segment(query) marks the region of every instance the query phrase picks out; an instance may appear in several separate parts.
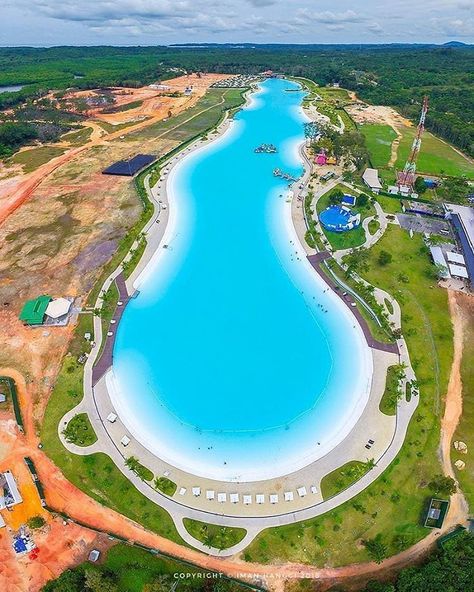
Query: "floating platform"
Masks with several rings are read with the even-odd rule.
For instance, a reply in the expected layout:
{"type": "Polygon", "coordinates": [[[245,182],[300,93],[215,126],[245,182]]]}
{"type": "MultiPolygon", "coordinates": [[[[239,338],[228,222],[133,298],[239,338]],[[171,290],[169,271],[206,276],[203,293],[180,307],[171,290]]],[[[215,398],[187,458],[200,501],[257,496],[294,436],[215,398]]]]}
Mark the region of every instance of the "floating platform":
{"type": "Polygon", "coordinates": [[[272,144],[263,144],[254,149],[255,154],[256,153],[262,153],[273,154],[278,152],[278,150],[276,146],[272,144]]]}

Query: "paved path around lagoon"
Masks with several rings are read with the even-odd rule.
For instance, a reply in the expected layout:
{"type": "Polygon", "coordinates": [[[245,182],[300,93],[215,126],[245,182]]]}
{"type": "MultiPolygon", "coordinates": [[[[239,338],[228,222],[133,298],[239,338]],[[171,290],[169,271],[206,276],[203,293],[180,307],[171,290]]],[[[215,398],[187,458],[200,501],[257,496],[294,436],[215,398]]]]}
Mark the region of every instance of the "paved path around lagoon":
{"type": "MultiPolygon", "coordinates": [[[[412,397],[410,401],[401,400],[396,414],[394,430],[388,445],[381,455],[377,455],[377,465],[349,488],[330,498],[304,508],[264,516],[236,516],[210,510],[196,509],[163,494],[144,482],[125,466],[123,454],[118,445],[119,440],[110,436],[110,426],[106,426],[106,415],[100,412],[100,407],[106,399],[103,391],[105,380],[102,373],[111,357],[113,345],[111,344],[103,364],[95,376],[98,381],[94,383],[94,365],[103,336],[101,319],[94,316],[94,338],[96,343],[85,365],[84,374],[84,398],[81,403],[63,417],[58,427],[58,434],[65,447],[72,453],[86,455],[97,452],[103,452],[111,458],[119,469],[141,493],[168,511],[172,517],[180,534],[185,541],[204,552],[221,556],[230,556],[240,552],[265,528],[289,524],[321,515],[337,507],[357,495],[382,474],[395,458],[403,444],[409,421],[418,403],[418,397],[412,397]],[[241,527],[247,530],[245,538],[235,546],[224,550],[206,547],[190,535],[184,527],[183,521],[185,517],[219,525],[241,527]],[[97,442],[91,446],[83,448],[66,442],[62,432],[63,428],[72,417],[85,411],[90,417],[98,438],[97,442]],[[100,388],[93,389],[93,384],[100,388]]],[[[162,241],[166,225],[164,220],[168,215],[166,191],[166,185],[163,177],[160,181],[162,192],[150,188],[147,178],[146,185],[149,196],[155,207],[155,212],[143,231],[147,236],[147,248],[137,268],[126,283],[129,295],[130,288],[162,241]]],[[[96,305],[100,307],[102,294],[106,292],[114,281],[118,281],[123,289],[120,266],[106,280],[96,305]]],[[[193,146],[186,149],[168,163],[175,165],[184,154],[200,146],[203,142],[196,142],[193,146]]],[[[169,168],[165,167],[165,177],[169,172],[169,168]]],[[[219,127],[225,129],[227,122],[219,127]]],[[[212,136],[208,141],[212,141],[216,136],[212,136]]],[[[309,175],[306,170],[306,182],[309,175]]],[[[343,464],[343,460],[335,468],[343,464]]]]}

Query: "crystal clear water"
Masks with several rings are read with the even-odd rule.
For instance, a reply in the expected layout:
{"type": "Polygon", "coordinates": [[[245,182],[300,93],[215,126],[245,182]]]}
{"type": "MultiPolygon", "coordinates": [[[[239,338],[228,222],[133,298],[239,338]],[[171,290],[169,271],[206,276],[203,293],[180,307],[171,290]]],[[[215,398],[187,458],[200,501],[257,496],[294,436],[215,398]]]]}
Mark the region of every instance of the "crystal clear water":
{"type": "Polygon", "coordinates": [[[142,443],[166,461],[197,474],[218,479],[248,481],[277,476],[292,471],[325,454],[348,434],[366,404],[371,378],[371,355],[351,313],[312,270],[296,237],[291,220],[287,183],[271,174],[276,167],[297,176],[303,171],[298,149],[303,139],[305,117],[300,106],[303,94],[295,83],[276,79],[266,81],[220,139],[185,157],[171,172],[167,184],[170,201],[170,219],[163,242],[170,247],[160,250],[137,282],[140,294],[128,304],[119,327],[114,354],[113,377],[108,377],[115,404],[124,423],[142,443]],[[278,154],[255,154],[253,149],[263,143],[276,144],[278,154]]]}

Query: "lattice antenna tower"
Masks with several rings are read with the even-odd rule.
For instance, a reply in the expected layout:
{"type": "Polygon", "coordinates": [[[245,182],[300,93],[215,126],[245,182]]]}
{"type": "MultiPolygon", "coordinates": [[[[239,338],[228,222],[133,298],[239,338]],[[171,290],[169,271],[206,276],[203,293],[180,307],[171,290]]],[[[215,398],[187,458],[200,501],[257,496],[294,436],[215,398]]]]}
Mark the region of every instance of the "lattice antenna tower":
{"type": "Polygon", "coordinates": [[[408,187],[412,190],[416,176],[416,164],[419,153],[420,152],[422,136],[425,128],[425,123],[429,105],[429,99],[427,95],[423,99],[423,105],[416,135],[413,142],[410,154],[406,163],[403,171],[398,174],[398,179],[397,183],[399,187],[408,187]]]}

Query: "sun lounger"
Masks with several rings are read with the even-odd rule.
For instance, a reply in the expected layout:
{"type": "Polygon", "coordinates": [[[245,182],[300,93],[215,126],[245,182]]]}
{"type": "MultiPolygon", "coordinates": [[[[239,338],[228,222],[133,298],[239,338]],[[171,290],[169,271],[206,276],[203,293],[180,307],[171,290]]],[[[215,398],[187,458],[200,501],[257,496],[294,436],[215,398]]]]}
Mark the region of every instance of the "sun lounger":
{"type": "Polygon", "coordinates": [[[184,496],[187,490],[185,489],[187,488],[181,487],[179,491],[179,495],[183,496],[183,494],[184,496]]]}
{"type": "Polygon", "coordinates": [[[310,489],[312,494],[316,494],[317,493],[317,489],[316,486],[312,485],[310,489]]]}

